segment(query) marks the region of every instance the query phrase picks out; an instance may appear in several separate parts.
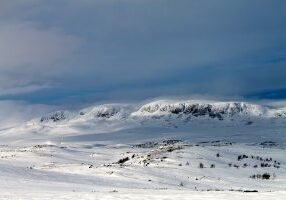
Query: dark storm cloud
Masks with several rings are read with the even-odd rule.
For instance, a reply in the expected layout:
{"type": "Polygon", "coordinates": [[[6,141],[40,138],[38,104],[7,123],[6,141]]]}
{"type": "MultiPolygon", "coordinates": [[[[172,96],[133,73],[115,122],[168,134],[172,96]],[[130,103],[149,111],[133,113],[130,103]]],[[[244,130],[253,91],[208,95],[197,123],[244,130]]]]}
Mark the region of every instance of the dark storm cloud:
{"type": "Polygon", "coordinates": [[[25,2],[17,0],[13,3],[1,3],[0,27],[0,95],[5,99],[13,98],[46,103],[61,100],[73,99],[77,101],[82,98],[93,100],[143,98],[152,96],[200,94],[205,95],[241,96],[264,91],[283,89],[286,84],[286,11],[286,2],[281,0],[267,1],[260,0],[242,1],[230,1],[224,0],[216,1],[182,0],[178,1],[164,0],[100,0],[96,1],[88,0],[51,0],[47,1],[31,0],[25,2]]]}

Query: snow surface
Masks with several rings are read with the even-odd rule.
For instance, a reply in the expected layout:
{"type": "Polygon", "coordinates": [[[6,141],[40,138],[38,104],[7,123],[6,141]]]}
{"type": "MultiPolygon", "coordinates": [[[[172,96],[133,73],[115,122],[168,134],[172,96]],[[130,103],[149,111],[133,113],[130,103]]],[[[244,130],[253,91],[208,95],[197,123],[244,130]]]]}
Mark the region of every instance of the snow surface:
{"type": "Polygon", "coordinates": [[[0,199],[191,199],[284,199],[286,192],[286,159],[285,155],[286,125],[285,108],[277,108],[240,102],[178,101],[156,101],[145,105],[109,104],[86,108],[78,111],[59,111],[28,122],[20,126],[7,129],[0,131],[0,199]],[[263,179],[262,175],[269,176],[268,179],[263,179]]]}

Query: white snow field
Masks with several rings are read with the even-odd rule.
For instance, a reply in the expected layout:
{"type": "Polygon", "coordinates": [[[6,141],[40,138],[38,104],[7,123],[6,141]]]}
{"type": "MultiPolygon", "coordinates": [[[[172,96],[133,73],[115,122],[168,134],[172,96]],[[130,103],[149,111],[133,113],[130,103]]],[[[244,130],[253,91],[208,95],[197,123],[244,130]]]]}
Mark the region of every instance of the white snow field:
{"type": "Polygon", "coordinates": [[[91,107],[77,111],[59,111],[28,122],[20,126],[5,129],[0,131],[0,199],[234,199],[285,199],[286,195],[286,109],[239,102],[177,101],[158,101],[143,105],[111,104],[91,107]]]}

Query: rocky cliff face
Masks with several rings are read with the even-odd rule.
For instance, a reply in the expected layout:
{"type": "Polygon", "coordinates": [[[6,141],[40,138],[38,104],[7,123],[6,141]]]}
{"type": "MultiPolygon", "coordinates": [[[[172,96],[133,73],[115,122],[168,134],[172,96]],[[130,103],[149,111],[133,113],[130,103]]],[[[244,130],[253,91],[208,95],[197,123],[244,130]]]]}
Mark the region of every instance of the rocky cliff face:
{"type": "Polygon", "coordinates": [[[72,113],[68,111],[56,111],[56,112],[48,114],[48,115],[41,117],[40,121],[41,123],[52,122],[58,122],[62,121],[67,120],[71,117],[72,113]]]}

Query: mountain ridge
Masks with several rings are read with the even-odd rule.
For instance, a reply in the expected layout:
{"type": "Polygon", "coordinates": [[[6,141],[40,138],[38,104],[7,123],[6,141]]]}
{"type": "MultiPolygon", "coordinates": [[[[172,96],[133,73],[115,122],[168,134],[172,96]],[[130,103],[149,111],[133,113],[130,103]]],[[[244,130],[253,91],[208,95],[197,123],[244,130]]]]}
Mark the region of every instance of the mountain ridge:
{"type": "Polygon", "coordinates": [[[264,118],[268,119],[279,118],[286,118],[286,108],[273,108],[266,106],[244,102],[222,101],[220,102],[216,101],[184,100],[186,101],[163,100],[158,100],[141,105],[127,104],[104,104],[90,107],[74,111],[62,110],[53,112],[43,116],[39,119],[34,119],[33,122],[46,123],[64,123],[68,121],[80,120],[82,121],[103,120],[117,120],[130,119],[145,120],[152,119],[152,120],[164,118],[198,118],[205,118],[221,120],[229,119],[233,120],[237,118],[264,118]]]}

